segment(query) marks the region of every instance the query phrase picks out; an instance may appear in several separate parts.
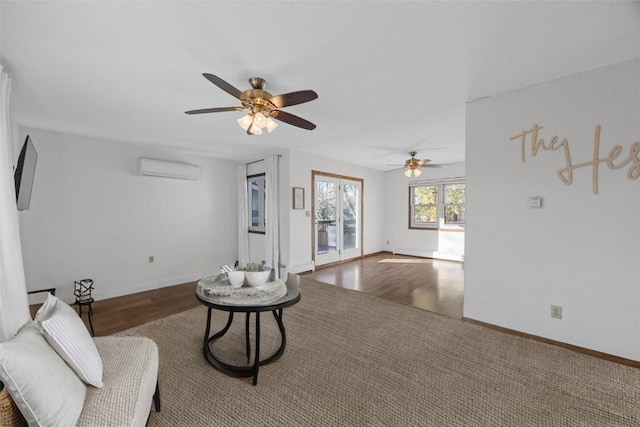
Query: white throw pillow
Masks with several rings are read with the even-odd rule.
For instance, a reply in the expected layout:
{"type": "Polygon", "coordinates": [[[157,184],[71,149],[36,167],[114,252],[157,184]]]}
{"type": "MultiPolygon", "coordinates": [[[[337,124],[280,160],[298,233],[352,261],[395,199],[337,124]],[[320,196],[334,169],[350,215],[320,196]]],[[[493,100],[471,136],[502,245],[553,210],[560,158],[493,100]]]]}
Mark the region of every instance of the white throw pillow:
{"type": "Polygon", "coordinates": [[[7,388],[13,400],[30,426],[70,426],[75,425],[83,408],[86,391],[86,387],[63,360],[56,353],[45,340],[35,323],[29,322],[9,341],[0,344],[0,378],[7,388]]]}
{"type": "Polygon", "coordinates": [[[46,301],[35,316],[35,321],[40,325],[42,333],[53,349],[62,357],[78,376],[81,380],[90,385],[101,388],[103,384],[103,364],[94,342],[81,319],[71,307],[51,294],[49,294],[46,301]]]}

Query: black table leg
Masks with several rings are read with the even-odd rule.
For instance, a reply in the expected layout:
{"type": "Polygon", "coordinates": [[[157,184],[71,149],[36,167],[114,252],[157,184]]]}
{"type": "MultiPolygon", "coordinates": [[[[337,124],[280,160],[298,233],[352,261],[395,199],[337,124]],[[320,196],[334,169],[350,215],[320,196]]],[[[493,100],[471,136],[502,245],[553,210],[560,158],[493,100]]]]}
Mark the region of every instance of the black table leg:
{"type": "Polygon", "coordinates": [[[250,360],[250,312],[246,312],[245,325],[245,342],[246,348],[247,364],[249,364],[250,360]]]}
{"type": "Polygon", "coordinates": [[[214,341],[225,335],[229,329],[232,323],[233,317],[234,312],[229,312],[228,320],[224,328],[210,337],[209,336],[211,324],[212,312],[212,308],[208,308],[206,329],[205,333],[204,342],[204,347],[203,349],[205,357],[208,361],[211,354],[209,344],[214,341]]]}
{"type": "MultiPolygon", "coordinates": [[[[207,321],[204,339],[203,352],[206,360],[215,368],[229,375],[240,377],[253,377],[252,381],[253,385],[257,385],[259,367],[273,362],[279,358],[284,352],[286,344],[286,334],[282,319],[283,309],[272,310],[272,312],[277,323],[281,336],[281,342],[277,351],[273,354],[264,360],[260,360],[260,336],[261,332],[260,317],[260,312],[255,312],[255,351],[253,364],[249,366],[239,366],[228,364],[216,358],[211,349],[211,344],[216,340],[222,337],[229,330],[233,320],[233,316],[234,312],[229,312],[228,320],[223,329],[210,336],[212,316],[212,308],[209,307],[207,313],[207,321]]],[[[245,319],[245,340],[247,359],[247,365],[249,365],[250,361],[251,346],[250,339],[250,313],[247,311],[245,319]]]]}
{"type": "Polygon", "coordinates": [[[255,329],[256,329],[255,334],[255,357],[253,371],[253,386],[257,385],[258,372],[260,364],[259,352],[260,336],[260,312],[256,312],[255,329]]]}
{"type": "Polygon", "coordinates": [[[284,352],[286,345],[286,334],[283,322],[282,321],[283,309],[273,310],[272,312],[277,323],[281,334],[281,343],[278,349],[275,353],[265,360],[261,361],[260,365],[265,365],[273,362],[282,356],[284,352]]]}
{"type": "Polygon", "coordinates": [[[92,336],[95,337],[95,334],[92,322],[92,306],[90,303],[88,306],[88,317],[92,336]]]}
{"type": "Polygon", "coordinates": [[[93,315],[92,308],[92,304],[90,303],[83,303],[85,304],[75,303],[78,307],[78,314],[81,319],[82,319],[82,306],[87,304],[88,308],[87,310],[88,314],[88,318],[90,327],[91,335],[95,338],[95,334],[92,322],[92,313],[93,315]]]}
{"type": "MultiPolygon", "coordinates": [[[[204,345],[203,349],[204,349],[208,348],[208,344],[209,338],[210,329],[212,313],[212,309],[208,307],[206,326],[205,334],[204,339],[204,345]]],[[[205,352],[205,357],[206,355],[206,350],[205,352]]]]}

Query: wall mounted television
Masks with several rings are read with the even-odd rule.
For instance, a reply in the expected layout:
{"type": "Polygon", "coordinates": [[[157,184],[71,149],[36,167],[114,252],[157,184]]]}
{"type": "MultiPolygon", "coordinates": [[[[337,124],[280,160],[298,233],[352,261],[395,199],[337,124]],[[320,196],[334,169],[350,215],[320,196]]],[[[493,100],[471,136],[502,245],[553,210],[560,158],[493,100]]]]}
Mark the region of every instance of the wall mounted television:
{"type": "Polygon", "coordinates": [[[37,159],[37,153],[29,135],[28,135],[21,149],[14,175],[15,188],[17,205],[17,209],[21,211],[29,209],[31,196],[35,174],[37,159]]]}

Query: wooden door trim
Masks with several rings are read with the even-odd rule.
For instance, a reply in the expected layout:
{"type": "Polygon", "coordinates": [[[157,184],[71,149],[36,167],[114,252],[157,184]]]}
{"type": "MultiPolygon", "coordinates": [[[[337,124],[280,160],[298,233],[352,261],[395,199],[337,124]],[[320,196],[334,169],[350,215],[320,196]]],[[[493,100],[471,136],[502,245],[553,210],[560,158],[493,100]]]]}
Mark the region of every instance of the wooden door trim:
{"type": "MultiPolygon", "coordinates": [[[[362,258],[364,253],[363,242],[364,244],[364,179],[350,176],[314,170],[311,170],[312,179],[311,192],[311,219],[312,227],[311,231],[312,235],[311,241],[312,245],[311,250],[314,269],[316,265],[316,197],[316,176],[323,176],[337,179],[341,179],[359,182],[361,190],[360,194],[360,255],[359,257],[362,258]]],[[[351,259],[358,258],[357,256],[351,259]]]]}

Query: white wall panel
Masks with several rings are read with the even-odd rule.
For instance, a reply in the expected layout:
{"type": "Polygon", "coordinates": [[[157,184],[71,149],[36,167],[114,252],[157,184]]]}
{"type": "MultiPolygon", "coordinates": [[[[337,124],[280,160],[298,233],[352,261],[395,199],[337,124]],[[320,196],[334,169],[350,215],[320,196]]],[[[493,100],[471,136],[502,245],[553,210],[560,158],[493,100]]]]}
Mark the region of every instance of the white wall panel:
{"type": "Polygon", "coordinates": [[[288,264],[295,270],[309,266],[312,259],[312,233],[311,202],[312,170],[364,179],[363,193],[364,197],[363,216],[364,236],[363,251],[365,255],[383,250],[384,220],[384,181],[383,172],[378,171],[292,150],[289,153],[289,187],[287,191],[290,220],[289,228],[290,236],[289,257],[288,264]],[[292,210],[291,193],[293,187],[301,187],[305,189],[305,210],[292,210]]]}
{"type": "Polygon", "coordinates": [[[593,164],[574,170],[573,184],[565,186],[556,173],[567,165],[563,151],[540,151],[533,157],[528,143],[525,163],[521,162],[521,143],[510,138],[537,123],[542,128],[538,136],[548,145],[555,135],[568,140],[573,165],[594,160],[594,129],[601,124],[600,158],[604,159],[615,145],[623,146],[623,152],[614,163],[620,165],[635,142],[640,140],[640,61],[635,60],[468,103],[466,133],[467,211],[464,316],[509,328],[640,361],[640,290],[637,265],[640,258],[640,230],[636,222],[640,215],[640,179],[629,180],[627,174],[638,162],[637,152],[629,164],[618,170],[610,170],[605,163],[600,163],[597,172],[599,195],[593,192],[593,164]],[[543,209],[528,208],[528,196],[543,196],[543,209]],[[550,318],[551,304],[563,306],[563,320],[550,318]]]}
{"type": "Polygon", "coordinates": [[[19,213],[27,285],[30,290],[55,286],[64,300],[72,300],[73,280],[92,278],[95,282],[95,296],[100,299],[189,281],[217,272],[220,266],[237,260],[236,215],[236,163],[206,157],[33,129],[21,129],[21,139],[30,133],[39,155],[30,210],[19,213]],[[194,181],[137,176],[137,164],[140,156],[200,165],[200,180],[194,181]],[[148,263],[148,256],[154,256],[154,263],[148,263]]]}
{"type": "MultiPolygon", "coordinates": [[[[459,232],[409,229],[409,183],[416,178],[408,179],[401,170],[385,173],[385,226],[384,249],[396,253],[409,255],[462,261],[464,257],[464,232],[459,232]]],[[[465,167],[464,162],[450,164],[445,168],[425,168],[419,180],[441,179],[465,176],[465,167]]]]}

